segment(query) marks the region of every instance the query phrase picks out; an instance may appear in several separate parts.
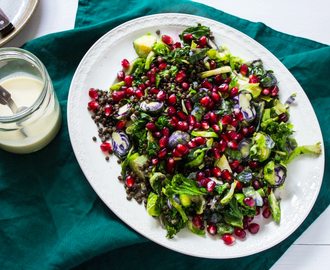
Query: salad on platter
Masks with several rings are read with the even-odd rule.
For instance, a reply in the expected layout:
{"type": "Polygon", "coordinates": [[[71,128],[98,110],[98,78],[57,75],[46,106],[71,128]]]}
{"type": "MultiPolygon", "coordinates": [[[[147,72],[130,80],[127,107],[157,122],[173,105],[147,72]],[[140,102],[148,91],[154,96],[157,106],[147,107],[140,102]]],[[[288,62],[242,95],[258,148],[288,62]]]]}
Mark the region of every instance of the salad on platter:
{"type": "Polygon", "coordinates": [[[149,215],[158,218],[162,227],[167,231],[166,237],[171,239],[183,228],[188,227],[192,233],[202,236],[206,234],[221,236],[225,244],[230,245],[238,239],[245,239],[247,233],[256,234],[261,227],[253,218],[261,214],[264,219],[272,219],[276,222],[280,222],[281,216],[280,198],[276,190],[283,187],[288,173],[287,164],[301,154],[321,154],[321,144],[298,146],[293,136],[293,125],[289,122],[290,116],[289,110],[297,95],[293,94],[283,103],[279,100],[278,81],[273,71],[265,69],[261,59],[246,61],[237,56],[233,56],[225,46],[218,46],[209,27],[198,24],[185,29],[179,36],[180,41],[174,42],[174,38],[158,31],[154,34],[148,33],[135,39],[132,45],[138,56],[135,60],[122,59],[122,70],[118,70],[116,82],[107,90],[89,89],[90,101],[87,106],[98,129],[98,136],[101,141],[100,149],[106,154],[107,161],[113,153],[117,156],[122,170],[118,179],[123,182],[128,200],[134,199],[145,206],[149,215]]]}

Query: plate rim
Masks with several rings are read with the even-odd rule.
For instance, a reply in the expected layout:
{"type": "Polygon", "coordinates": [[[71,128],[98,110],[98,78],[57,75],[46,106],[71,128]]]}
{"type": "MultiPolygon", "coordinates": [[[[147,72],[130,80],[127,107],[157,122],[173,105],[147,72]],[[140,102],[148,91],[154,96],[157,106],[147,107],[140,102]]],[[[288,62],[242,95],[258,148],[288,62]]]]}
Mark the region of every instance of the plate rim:
{"type": "Polygon", "coordinates": [[[1,38],[0,39],[0,47],[1,47],[7,43],[19,34],[30,20],[33,16],[38,6],[39,2],[39,0],[30,0],[29,4],[26,11],[22,17],[20,19],[17,24],[18,25],[14,25],[15,28],[8,34],[1,38]]]}
{"type": "Polygon", "coordinates": [[[121,220],[136,232],[156,243],[162,246],[180,253],[191,256],[203,258],[218,259],[224,259],[245,257],[251,255],[267,250],[282,242],[295,232],[298,228],[306,219],[310,213],[318,197],[324,176],[325,162],[325,154],[323,135],[317,117],[310,101],[307,95],[292,73],[285,67],[283,63],[264,46],[244,33],[230,26],[218,21],[208,18],[191,14],[179,13],[158,13],[160,14],[149,15],[136,18],[119,25],[105,33],[92,45],[81,60],[75,72],[71,82],[68,96],[67,113],[68,128],[70,140],[78,163],[84,174],[87,180],[97,194],[110,210],[114,212],[121,220]],[[219,24],[219,26],[227,28],[242,35],[255,45],[266,51],[269,56],[279,65],[286,70],[286,75],[290,77],[290,80],[294,80],[298,88],[300,88],[311,108],[315,117],[320,133],[321,139],[322,155],[321,164],[322,170],[320,176],[321,181],[319,183],[317,191],[313,195],[313,200],[301,221],[292,229],[290,233],[280,240],[266,247],[248,254],[227,257],[211,256],[206,257],[201,255],[188,253],[174,248],[157,239],[153,239],[145,233],[140,231],[124,220],[107,203],[103,200],[102,196],[95,187],[93,183],[88,178],[84,168],[81,164],[78,154],[75,149],[72,138],[73,134],[72,124],[70,126],[70,118],[71,112],[70,101],[72,97],[72,93],[71,89],[74,88],[74,83],[78,74],[78,72],[83,65],[84,61],[99,43],[109,35],[117,30],[130,25],[141,20],[149,18],[163,16],[175,16],[182,17],[180,16],[190,17],[193,19],[200,19],[219,24]]]}

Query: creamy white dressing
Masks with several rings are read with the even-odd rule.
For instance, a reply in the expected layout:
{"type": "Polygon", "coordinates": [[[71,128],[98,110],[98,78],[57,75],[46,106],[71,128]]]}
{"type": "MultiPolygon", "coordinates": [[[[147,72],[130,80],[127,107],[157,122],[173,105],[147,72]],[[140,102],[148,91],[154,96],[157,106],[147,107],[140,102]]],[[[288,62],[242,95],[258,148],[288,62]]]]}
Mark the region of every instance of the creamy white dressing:
{"type": "MultiPolygon", "coordinates": [[[[49,143],[55,136],[60,128],[61,120],[61,114],[59,105],[56,96],[46,96],[49,100],[39,109],[32,114],[30,118],[20,123],[16,123],[8,124],[7,128],[8,130],[0,132],[0,147],[8,151],[16,153],[28,153],[40,149],[49,143]],[[23,128],[23,132],[19,130],[23,128]]],[[[1,82],[0,85],[8,91],[18,108],[22,106],[31,107],[40,95],[43,89],[43,84],[41,81],[27,77],[15,77],[1,82]]],[[[8,106],[0,105],[0,117],[13,115],[13,113],[8,106]]]]}

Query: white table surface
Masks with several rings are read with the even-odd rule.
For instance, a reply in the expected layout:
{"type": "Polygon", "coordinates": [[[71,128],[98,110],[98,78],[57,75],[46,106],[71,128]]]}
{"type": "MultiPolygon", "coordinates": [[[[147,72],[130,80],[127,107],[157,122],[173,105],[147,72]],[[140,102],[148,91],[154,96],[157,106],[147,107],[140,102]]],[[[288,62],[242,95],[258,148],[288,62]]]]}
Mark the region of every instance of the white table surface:
{"type": "MultiPolygon", "coordinates": [[[[330,45],[330,15],[329,17],[330,3],[328,0],[317,0],[311,1],[293,0],[289,1],[285,0],[270,1],[252,0],[247,1],[235,0],[228,1],[222,0],[194,0],[197,2],[203,3],[233,15],[255,22],[262,22],[276,30],[292,35],[303,37],[330,45]]],[[[330,269],[328,263],[330,252],[330,232],[329,228],[330,220],[330,206],[325,211],[294,243],[276,263],[271,270],[286,269],[319,269],[330,269]]],[[[35,14],[23,30],[12,40],[3,47],[20,47],[26,42],[35,38],[51,33],[72,29],[74,26],[75,17],[78,4],[78,0],[39,0],[40,2],[35,14]]],[[[14,1],[12,0],[0,0],[3,1],[14,1]]]]}

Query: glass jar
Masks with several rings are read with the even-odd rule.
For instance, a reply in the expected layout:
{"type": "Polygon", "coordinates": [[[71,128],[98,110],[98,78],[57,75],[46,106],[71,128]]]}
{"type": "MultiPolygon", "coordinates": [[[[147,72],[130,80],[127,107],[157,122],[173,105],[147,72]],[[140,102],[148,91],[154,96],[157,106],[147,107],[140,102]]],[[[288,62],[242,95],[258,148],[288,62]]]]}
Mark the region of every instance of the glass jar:
{"type": "Polygon", "coordinates": [[[30,153],[39,150],[48,144],[56,135],[60,129],[61,121],[61,112],[57,97],[54,91],[52,83],[46,68],[36,56],[25,50],[17,48],[2,48],[0,52],[0,147],[7,151],[15,153],[30,153]]]}

